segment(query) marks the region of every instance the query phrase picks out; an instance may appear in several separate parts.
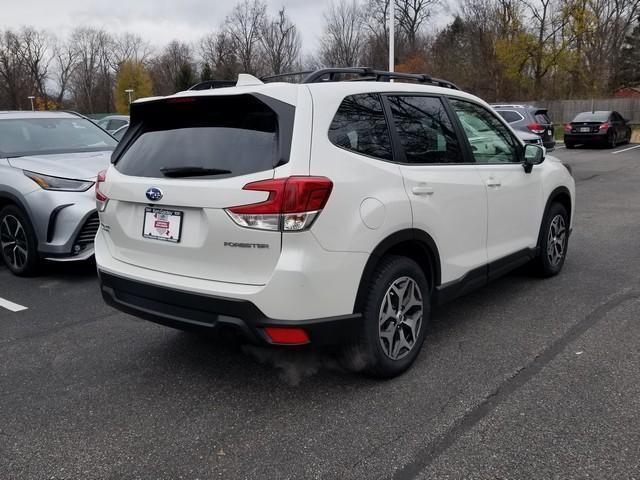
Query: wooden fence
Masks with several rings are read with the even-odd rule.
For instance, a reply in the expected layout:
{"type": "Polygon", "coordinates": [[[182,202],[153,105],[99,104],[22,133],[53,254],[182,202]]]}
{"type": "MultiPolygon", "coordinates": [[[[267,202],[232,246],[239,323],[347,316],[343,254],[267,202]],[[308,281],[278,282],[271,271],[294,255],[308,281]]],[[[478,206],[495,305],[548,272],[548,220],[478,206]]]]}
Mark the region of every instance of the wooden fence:
{"type": "Polygon", "coordinates": [[[640,98],[608,98],[610,99],[566,100],[562,100],[529,102],[521,102],[524,104],[531,104],[549,109],[549,116],[554,123],[562,123],[571,121],[577,113],[594,110],[613,110],[618,112],[625,118],[629,120],[633,123],[640,123],[640,98]]]}

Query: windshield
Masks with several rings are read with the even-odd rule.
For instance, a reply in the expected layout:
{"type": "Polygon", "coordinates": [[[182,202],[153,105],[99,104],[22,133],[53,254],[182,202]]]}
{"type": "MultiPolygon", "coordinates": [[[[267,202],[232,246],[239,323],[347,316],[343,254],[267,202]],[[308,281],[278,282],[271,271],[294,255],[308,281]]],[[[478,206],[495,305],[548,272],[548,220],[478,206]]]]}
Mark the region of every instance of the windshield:
{"type": "Polygon", "coordinates": [[[574,118],[573,122],[603,122],[608,120],[609,116],[609,112],[603,112],[600,111],[596,112],[584,112],[580,113],[574,118]]]}
{"type": "Polygon", "coordinates": [[[9,119],[0,120],[0,157],[17,157],[21,156],[113,150],[118,142],[90,121],[79,118],[31,118],[9,119]]]}

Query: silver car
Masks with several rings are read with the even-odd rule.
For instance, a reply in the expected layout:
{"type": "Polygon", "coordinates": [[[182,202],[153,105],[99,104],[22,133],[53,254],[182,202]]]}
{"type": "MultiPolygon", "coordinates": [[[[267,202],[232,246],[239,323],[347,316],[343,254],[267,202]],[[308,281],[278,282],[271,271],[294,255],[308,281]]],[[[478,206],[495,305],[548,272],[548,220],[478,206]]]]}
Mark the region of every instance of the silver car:
{"type": "Polygon", "coordinates": [[[111,153],[117,144],[115,139],[92,122],[77,114],[62,112],[0,112],[0,251],[5,264],[15,275],[30,275],[36,272],[41,260],[70,261],[87,259],[93,255],[94,238],[99,226],[93,186],[98,173],[109,165],[111,153]]]}

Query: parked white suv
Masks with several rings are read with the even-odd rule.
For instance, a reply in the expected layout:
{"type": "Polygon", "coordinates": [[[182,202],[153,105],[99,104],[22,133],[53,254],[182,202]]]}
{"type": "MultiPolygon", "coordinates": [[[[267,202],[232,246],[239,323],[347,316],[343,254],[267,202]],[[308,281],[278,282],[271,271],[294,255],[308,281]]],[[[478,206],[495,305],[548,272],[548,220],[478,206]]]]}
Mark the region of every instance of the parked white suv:
{"type": "Polygon", "coordinates": [[[446,82],[421,75],[393,74],[365,69],[335,69],[313,72],[301,84],[266,83],[242,75],[236,87],[183,92],[167,97],[138,101],[131,105],[131,127],[113,154],[112,166],[97,179],[96,190],[101,226],[94,247],[104,299],[117,309],[179,329],[237,328],[253,342],[276,345],[341,345],[344,357],[373,375],[394,377],[412,365],[424,340],[431,307],[454,298],[530,261],[545,276],[557,275],[564,263],[574,207],[574,181],[567,168],[536,145],[525,145],[486,103],[446,82]],[[418,83],[390,83],[390,77],[418,83]],[[345,77],[363,81],[337,81],[345,77]]]}

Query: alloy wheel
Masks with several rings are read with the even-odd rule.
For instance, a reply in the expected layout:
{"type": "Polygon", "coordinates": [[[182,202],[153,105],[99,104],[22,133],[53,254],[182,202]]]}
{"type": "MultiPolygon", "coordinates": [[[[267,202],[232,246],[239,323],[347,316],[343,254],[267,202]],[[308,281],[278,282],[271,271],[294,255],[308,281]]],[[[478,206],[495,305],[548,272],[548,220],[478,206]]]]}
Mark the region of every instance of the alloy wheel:
{"type": "Polygon", "coordinates": [[[388,289],[383,299],[379,314],[379,340],[383,351],[391,360],[400,360],[410,353],[417,343],[423,319],[424,307],[421,290],[417,282],[410,277],[404,276],[395,280],[388,289]]]}
{"type": "Polygon", "coordinates": [[[553,219],[550,225],[547,240],[547,257],[552,267],[558,266],[564,257],[566,246],[566,228],[564,216],[558,214],[553,219]]]}
{"type": "Polygon", "coordinates": [[[27,264],[28,256],[28,244],[25,230],[19,219],[12,215],[6,215],[0,224],[0,246],[4,259],[13,270],[20,270],[27,264]]]}

